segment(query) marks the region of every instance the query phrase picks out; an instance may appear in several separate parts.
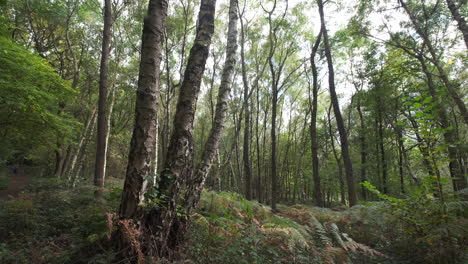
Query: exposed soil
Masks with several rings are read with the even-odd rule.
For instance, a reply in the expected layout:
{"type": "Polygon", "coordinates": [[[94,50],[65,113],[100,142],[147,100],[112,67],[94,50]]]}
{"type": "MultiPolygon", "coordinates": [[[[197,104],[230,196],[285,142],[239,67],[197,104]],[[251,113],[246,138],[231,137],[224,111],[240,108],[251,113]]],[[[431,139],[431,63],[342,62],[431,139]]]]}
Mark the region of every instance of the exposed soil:
{"type": "Polygon", "coordinates": [[[30,183],[31,179],[31,177],[23,172],[20,168],[17,173],[11,175],[9,184],[7,189],[3,190],[0,190],[0,199],[3,200],[7,200],[15,197],[30,183]]]}

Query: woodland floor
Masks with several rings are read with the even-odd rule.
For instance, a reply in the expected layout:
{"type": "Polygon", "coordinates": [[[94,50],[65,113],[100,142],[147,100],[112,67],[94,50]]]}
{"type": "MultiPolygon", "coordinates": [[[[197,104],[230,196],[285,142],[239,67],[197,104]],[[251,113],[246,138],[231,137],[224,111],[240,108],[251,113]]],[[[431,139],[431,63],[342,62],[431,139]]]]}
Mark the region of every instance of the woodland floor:
{"type": "Polygon", "coordinates": [[[18,195],[31,181],[31,176],[27,174],[23,171],[20,169],[17,174],[13,175],[11,175],[8,187],[4,190],[0,190],[0,200],[5,200],[13,198],[18,196],[18,195]]]}
{"type": "MultiPolygon", "coordinates": [[[[274,213],[269,206],[253,201],[246,200],[242,195],[231,192],[219,192],[204,190],[199,205],[191,218],[192,224],[186,240],[173,262],[163,261],[158,264],[264,264],[441,264],[468,264],[466,228],[468,224],[463,204],[456,201],[447,203],[447,208],[452,208],[454,216],[438,222],[433,209],[438,202],[432,203],[432,199],[425,203],[394,199],[395,205],[377,201],[364,203],[350,208],[338,207],[331,209],[302,204],[287,206],[279,203],[278,212],[274,213]],[[446,239],[443,234],[450,234],[450,239],[446,239]],[[413,228],[416,219],[417,229],[413,228]]],[[[122,179],[108,178],[103,203],[96,203],[94,196],[94,186],[84,184],[71,190],[62,179],[37,177],[34,170],[27,169],[10,176],[8,188],[0,192],[0,264],[90,264],[112,264],[117,254],[109,246],[109,235],[112,230],[112,222],[119,205],[123,183],[122,179]]]]}

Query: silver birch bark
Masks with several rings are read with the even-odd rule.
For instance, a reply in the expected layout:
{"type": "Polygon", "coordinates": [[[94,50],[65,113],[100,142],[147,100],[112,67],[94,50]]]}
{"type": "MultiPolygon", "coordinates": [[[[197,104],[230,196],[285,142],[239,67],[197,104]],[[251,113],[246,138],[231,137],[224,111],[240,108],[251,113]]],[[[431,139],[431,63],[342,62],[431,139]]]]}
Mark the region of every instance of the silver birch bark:
{"type": "Polygon", "coordinates": [[[159,87],[160,67],[162,56],[162,45],[164,38],[164,31],[166,23],[168,5],[167,0],[150,0],[147,15],[144,21],[142,40],[141,56],[135,110],[135,123],[131,141],[129,159],[119,212],[120,218],[132,218],[136,216],[139,203],[143,200],[147,184],[147,178],[151,173],[151,165],[154,154],[154,146],[155,138],[159,87]]]}

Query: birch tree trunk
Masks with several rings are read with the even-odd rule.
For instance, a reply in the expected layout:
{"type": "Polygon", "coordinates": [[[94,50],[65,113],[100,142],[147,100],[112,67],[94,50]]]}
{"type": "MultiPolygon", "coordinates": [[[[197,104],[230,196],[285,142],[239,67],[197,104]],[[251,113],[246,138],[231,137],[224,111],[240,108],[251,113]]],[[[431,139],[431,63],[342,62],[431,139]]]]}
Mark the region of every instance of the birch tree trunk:
{"type": "Polygon", "coordinates": [[[139,209],[139,204],[144,200],[144,196],[147,190],[147,181],[152,172],[151,167],[154,157],[154,147],[156,139],[156,124],[159,92],[160,68],[162,57],[162,47],[166,22],[168,6],[167,0],[150,0],[147,14],[144,20],[142,39],[141,55],[135,109],[135,121],[130,148],[129,158],[119,212],[120,219],[117,223],[119,229],[113,235],[113,240],[117,249],[122,252],[120,258],[129,257],[136,257],[138,263],[143,263],[145,255],[154,256],[154,244],[147,240],[153,234],[144,230],[141,221],[147,214],[139,209]],[[135,236],[134,229],[141,230],[140,236],[135,236]],[[141,223],[138,227],[137,223],[141,223]]]}
{"type": "Polygon", "coordinates": [[[76,169],[75,170],[70,172],[70,185],[74,188],[76,184],[82,168],[83,168],[84,162],[85,159],[87,154],[86,151],[89,143],[94,135],[95,127],[96,129],[97,115],[97,110],[96,108],[91,120],[91,125],[88,131],[88,132],[89,133],[84,136],[84,141],[80,151],[77,155],[76,169]]]}
{"type": "MultiPolygon", "coordinates": [[[[137,151],[131,150],[125,187],[131,192],[124,192],[121,209],[121,216],[135,217],[139,211],[138,223],[134,221],[133,225],[137,224],[139,245],[133,247],[134,253],[142,263],[145,256],[156,257],[171,257],[173,250],[177,248],[184,238],[185,225],[177,210],[180,203],[180,190],[182,185],[193,176],[193,125],[200,86],[209,52],[209,48],[214,30],[214,17],[216,0],[202,0],[200,7],[194,44],[190,52],[184,77],[180,89],[174,120],[174,131],[171,138],[164,165],[158,184],[158,188],[149,194],[153,202],[149,201],[150,207],[145,210],[138,210],[138,205],[146,191],[146,180],[151,172],[151,164],[154,157],[154,146],[156,123],[156,100],[146,100],[147,107],[142,109],[138,109],[139,104],[137,99],[137,117],[132,146],[138,145],[137,141],[141,140],[136,133],[142,133],[141,137],[147,139],[137,151]],[[126,197],[133,202],[126,206],[124,202],[126,197]],[[146,116],[140,113],[146,109],[146,116]],[[141,157],[141,160],[136,159],[131,156],[141,157]],[[147,110],[151,108],[151,114],[147,110]],[[133,182],[127,181],[133,178],[133,182]],[[139,114],[142,119],[138,119],[139,114]],[[136,163],[132,165],[132,160],[136,163]]],[[[151,56],[145,56],[142,52],[142,67],[144,64],[143,60],[157,61],[159,67],[165,20],[167,13],[167,1],[150,1],[150,14],[147,18],[156,18],[156,20],[145,24],[143,43],[155,47],[151,56]],[[144,38],[146,32],[149,37],[158,37],[152,40],[144,38]],[[164,22],[160,21],[163,16],[164,22]],[[148,44],[145,40],[149,40],[148,44]]],[[[125,237],[125,222],[121,221],[121,234],[125,237]]],[[[149,75],[159,80],[159,70],[157,76],[149,75]]],[[[134,245],[131,241],[127,239],[127,244],[134,245]]],[[[140,71],[147,70],[141,67],[140,71]]],[[[150,96],[146,95],[143,100],[150,96]]],[[[148,73],[142,76],[149,76],[148,73]]]]}
{"type": "Polygon", "coordinates": [[[185,205],[188,216],[198,202],[206,179],[210,170],[214,158],[219,147],[219,144],[225,121],[228,108],[227,105],[231,89],[234,71],[236,63],[237,37],[237,28],[238,16],[237,14],[238,0],[230,0],[228,32],[227,37],[227,42],[225,62],[222,74],[221,84],[219,88],[214,119],[211,130],[202,155],[202,158],[194,173],[194,176],[188,184],[188,191],[186,196],[185,205]]]}
{"type": "MultiPolygon", "coordinates": [[[[111,89],[109,96],[108,96],[110,100],[108,108],[107,118],[106,119],[107,125],[107,129],[106,134],[105,141],[104,158],[105,156],[104,163],[104,172],[106,171],[105,169],[107,165],[107,159],[108,161],[107,155],[109,147],[109,140],[111,132],[111,122],[113,111],[115,100],[115,94],[116,90],[115,83],[111,89]]],[[[105,178],[105,173],[104,175],[103,182],[105,178]]]]}
{"type": "Polygon", "coordinates": [[[81,137],[77,147],[70,164],[70,167],[67,174],[69,182],[71,183],[72,175],[74,174],[76,163],[77,165],[78,158],[83,150],[85,143],[92,132],[96,118],[97,110],[97,108],[95,108],[92,113],[88,121],[85,126],[81,137]]]}
{"type": "Polygon", "coordinates": [[[143,29],[141,54],[140,69],[135,109],[135,123],[131,141],[129,159],[119,212],[120,218],[132,218],[136,216],[138,205],[143,199],[143,195],[146,193],[147,178],[151,173],[151,165],[154,154],[154,145],[155,139],[160,72],[160,68],[162,48],[162,44],[164,37],[164,29],[166,24],[167,10],[167,0],[151,0],[149,4],[147,16],[145,17],[143,29]]]}

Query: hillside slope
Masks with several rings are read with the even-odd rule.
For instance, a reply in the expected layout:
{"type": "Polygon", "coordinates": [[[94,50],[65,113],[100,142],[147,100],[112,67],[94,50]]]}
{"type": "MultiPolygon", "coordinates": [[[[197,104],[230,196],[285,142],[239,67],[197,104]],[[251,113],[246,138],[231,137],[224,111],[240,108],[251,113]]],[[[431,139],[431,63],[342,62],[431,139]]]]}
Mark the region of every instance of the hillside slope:
{"type": "MultiPolygon", "coordinates": [[[[271,208],[255,201],[247,201],[241,195],[234,193],[205,191],[197,210],[192,217],[193,223],[186,243],[171,263],[318,263],[336,264],[347,263],[462,263],[467,239],[467,218],[460,217],[438,226],[431,226],[423,222],[413,224],[426,233],[414,234],[399,213],[388,214],[388,206],[382,203],[355,206],[349,209],[334,210],[301,205],[289,206],[279,205],[277,213],[272,213],[271,208]],[[447,242],[442,233],[450,233],[451,240],[447,242]]],[[[108,189],[105,196],[107,203],[97,205],[93,197],[93,188],[87,186],[68,190],[61,181],[46,179],[36,179],[16,200],[0,201],[0,263],[111,263],[115,254],[108,246],[114,213],[120,199],[121,183],[116,181],[113,188],[108,189]]]]}

